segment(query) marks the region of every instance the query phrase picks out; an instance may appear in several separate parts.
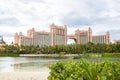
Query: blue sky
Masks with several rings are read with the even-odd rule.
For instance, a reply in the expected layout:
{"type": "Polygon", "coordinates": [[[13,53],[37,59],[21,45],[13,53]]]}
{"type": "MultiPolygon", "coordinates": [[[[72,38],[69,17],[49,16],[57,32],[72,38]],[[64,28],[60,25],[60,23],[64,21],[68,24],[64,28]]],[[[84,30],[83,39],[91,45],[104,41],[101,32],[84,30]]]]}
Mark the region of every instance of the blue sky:
{"type": "Polygon", "coordinates": [[[0,35],[3,35],[4,39],[7,43],[12,43],[10,42],[14,41],[14,37],[13,37],[16,32],[22,32],[26,35],[28,29],[30,29],[33,27],[34,27],[36,31],[42,30],[46,30],[49,31],[49,25],[54,22],[55,24],[60,25],[67,25],[68,29],[68,34],[72,34],[77,28],[82,29],[86,29],[89,27],[91,27],[93,31],[93,35],[100,34],[106,34],[107,31],[109,31],[111,35],[111,41],[113,40],[120,39],[120,0],[0,0],[0,35]]]}

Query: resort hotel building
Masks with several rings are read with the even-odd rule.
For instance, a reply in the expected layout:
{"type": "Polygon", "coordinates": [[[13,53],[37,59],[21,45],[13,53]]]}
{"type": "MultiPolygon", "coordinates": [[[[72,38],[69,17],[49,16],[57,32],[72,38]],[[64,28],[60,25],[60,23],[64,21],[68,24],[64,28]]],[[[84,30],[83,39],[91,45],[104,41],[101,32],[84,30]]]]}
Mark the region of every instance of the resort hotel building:
{"type": "MultiPolygon", "coordinates": [[[[73,39],[74,39],[76,43],[80,44],[84,44],[90,42],[97,44],[98,43],[102,43],[109,44],[110,42],[110,35],[108,31],[105,35],[92,35],[92,30],[89,26],[88,30],[80,30],[78,29],[76,30],[74,36],[73,34],[73,39]]],[[[69,38],[72,38],[70,37],[72,36],[68,35],[69,38]]]]}
{"type": "Polygon", "coordinates": [[[24,36],[21,31],[18,35],[18,33],[15,33],[14,40],[15,40],[15,44],[20,45],[30,45],[39,46],[37,45],[41,46],[45,45],[49,46],[50,45],[54,45],[65,44],[66,46],[67,42],[67,28],[68,27],[64,26],[65,27],[56,25],[54,23],[50,25],[50,32],[42,31],[35,31],[34,28],[31,29],[27,31],[27,36],[24,36]]]}
{"type": "Polygon", "coordinates": [[[89,26],[88,30],[78,30],[80,29],[75,30],[75,33],[71,35],[67,35],[67,26],[61,26],[55,25],[53,22],[50,26],[50,32],[42,31],[35,31],[35,29],[33,28],[27,31],[27,36],[24,36],[21,31],[18,35],[18,33],[15,33],[14,39],[15,44],[20,45],[18,46],[25,45],[30,45],[39,46],[37,45],[42,46],[46,45],[49,46],[62,44],[65,45],[67,44],[67,40],[70,39],[74,39],[74,41],[78,44],[84,44],[89,42],[96,43],[94,44],[98,43],[102,43],[109,44],[110,42],[110,35],[108,31],[105,35],[92,35],[92,30],[89,26]]]}

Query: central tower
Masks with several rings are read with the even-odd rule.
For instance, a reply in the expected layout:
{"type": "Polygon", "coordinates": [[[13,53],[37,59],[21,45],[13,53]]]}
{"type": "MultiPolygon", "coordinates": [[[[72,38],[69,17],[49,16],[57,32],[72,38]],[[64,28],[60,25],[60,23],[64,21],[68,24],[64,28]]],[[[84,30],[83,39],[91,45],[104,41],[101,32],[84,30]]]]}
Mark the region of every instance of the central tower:
{"type": "Polygon", "coordinates": [[[56,25],[53,23],[50,25],[50,29],[52,40],[52,45],[57,45],[62,44],[66,45],[67,43],[67,27],[65,25],[64,27],[56,25]]]}

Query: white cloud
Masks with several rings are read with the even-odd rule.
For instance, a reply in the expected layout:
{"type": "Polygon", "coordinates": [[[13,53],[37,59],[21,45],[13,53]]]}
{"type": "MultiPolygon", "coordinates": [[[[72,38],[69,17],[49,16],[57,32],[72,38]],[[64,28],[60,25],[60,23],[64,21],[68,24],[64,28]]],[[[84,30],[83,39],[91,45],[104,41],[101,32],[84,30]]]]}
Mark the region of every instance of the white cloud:
{"type": "MultiPolygon", "coordinates": [[[[108,31],[110,31],[113,38],[111,39],[119,39],[120,37],[120,36],[118,36],[120,34],[119,31],[115,32],[116,30],[120,30],[120,8],[120,1],[118,0],[98,0],[94,1],[88,0],[53,0],[55,1],[51,0],[0,0],[0,34],[3,34],[4,37],[4,34],[6,39],[12,39],[10,41],[13,39],[12,34],[13,36],[15,32],[23,32],[25,35],[27,30],[32,28],[33,26],[37,31],[40,30],[45,30],[49,31],[49,26],[53,21],[55,24],[62,25],[67,25],[68,27],[68,33],[70,33],[70,34],[75,31],[74,30],[78,28],[83,29],[87,29],[90,25],[93,31],[93,34],[103,33],[103,34],[108,31]],[[114,32],[114,36],[113,37],[113,32],[114,32]],[[11,36],[9,35],[6,34],[11,34],[11,36]],[[114,37],[115,35],[118,37],[114,37]]],[[[9,44],[8,40],[6,40],[8,42],[9,44]]]]}

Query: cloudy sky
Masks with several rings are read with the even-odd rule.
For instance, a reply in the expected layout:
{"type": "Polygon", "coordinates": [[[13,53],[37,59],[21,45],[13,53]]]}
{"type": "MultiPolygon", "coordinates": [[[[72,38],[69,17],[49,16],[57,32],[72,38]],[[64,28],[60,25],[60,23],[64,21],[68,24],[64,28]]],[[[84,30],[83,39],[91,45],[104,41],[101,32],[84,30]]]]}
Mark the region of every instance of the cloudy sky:
{"type": "Polygon", "coordinates": [[[26,35],[28,29],[30,29],[34,27],[36,31],[42,30],[46,30],[49,31],[49,25],[54,22],[55,24],[63,26],[63,25],[67,25],[68,29],[68,34],[72,34],[77,28],[82,29],[86,29],[89,27],[91,27],[94,35],[101,34],[106,34],[107,31],[109,31],[111,35],[111,41],[116,39],[120,39],[120,0],[0,0],[0,35],[3,35],[4,39],[7,43],[12,43],[10,42],[14,41],[14,34],[17,32],[22,32],[26,35]]]}

